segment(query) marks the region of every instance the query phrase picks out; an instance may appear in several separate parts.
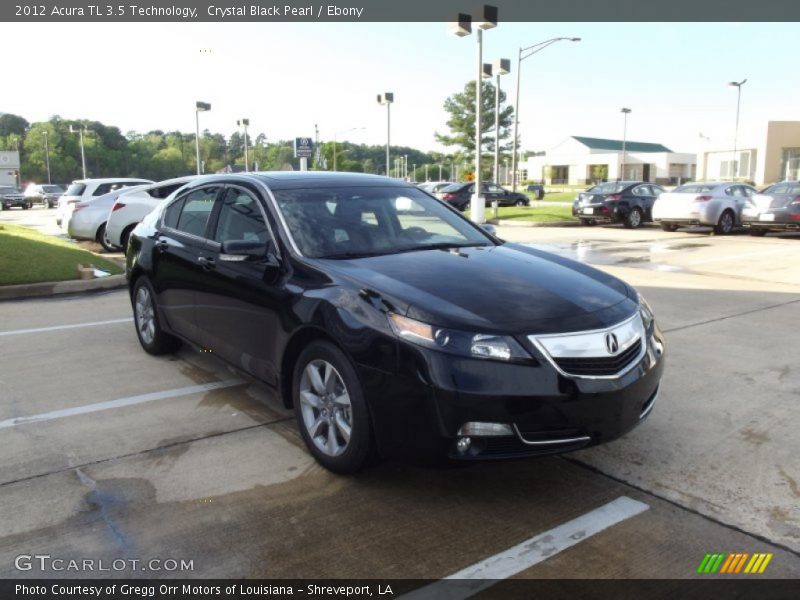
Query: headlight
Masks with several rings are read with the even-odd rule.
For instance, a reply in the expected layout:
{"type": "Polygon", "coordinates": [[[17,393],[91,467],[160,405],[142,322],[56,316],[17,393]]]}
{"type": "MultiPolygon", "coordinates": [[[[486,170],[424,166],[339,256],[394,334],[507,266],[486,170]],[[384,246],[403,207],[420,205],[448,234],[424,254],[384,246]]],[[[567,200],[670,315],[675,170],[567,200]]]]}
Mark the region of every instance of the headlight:
{"type": "Polygon", "coordinates": [[[641,294],[637,293],[638,294],[639,308],[640,314],[642,318],[645,329],[649,334],[651,332],[652,326],[654,322],[654,314],[651,308],[647,302],[641,294]]]}
{"type": "Polygon", "coordinates": [[[529,355],[519,343],[511,337],[488,334],[478,334],[455,330],[440,328],[394,313],[389,313],[388,318],[394,333],[401,338],[418,345],[462,356],[507,361],[531,359],[529,355]]]}

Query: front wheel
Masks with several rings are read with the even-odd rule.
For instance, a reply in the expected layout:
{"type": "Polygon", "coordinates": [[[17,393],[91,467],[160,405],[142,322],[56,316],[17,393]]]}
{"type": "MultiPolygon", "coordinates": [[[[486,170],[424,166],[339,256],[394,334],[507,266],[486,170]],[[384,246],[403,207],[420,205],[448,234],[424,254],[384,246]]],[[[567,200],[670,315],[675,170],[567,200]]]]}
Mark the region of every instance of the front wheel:
{"type": "Polygon", "coordinates": [[[523,207],[528,206],[528,203],[525,201],[521,199],[518,199],[515,204],[515,206],[519,207],[523,207]]]}
{"type": "Polygon", "coordinates": [[[157,309],[155,295],[152,286],[147,278],[143,276],[136,281],[132,295],[132,300],[136,333],[141,345],[146,352],[153,355],[159,355],[176,351],[181,345],[180,340],[165,332],[161,327],[157,309]]]}
{"type": "Polygon", "coordinates": [[[371,428],[368,411],[358,376],[349,359],[333,344],[323,341],[316,341],[308,345],[299,357],[294,369],[292,391],[295,414],[301,434],[308,448],[317,461],[326,468],[337,473],[353,473],[362,469],[367,464],[371,449],[371,428]]]}
{"type": "Polygon", "coordinates": [[[727,235],[731,233],[733,229],[734,225],[734,218],[733,214],[729,210],[725,210],[721,215],[717,224],[714,228],[714,233],[718,235],[727,235]]]}

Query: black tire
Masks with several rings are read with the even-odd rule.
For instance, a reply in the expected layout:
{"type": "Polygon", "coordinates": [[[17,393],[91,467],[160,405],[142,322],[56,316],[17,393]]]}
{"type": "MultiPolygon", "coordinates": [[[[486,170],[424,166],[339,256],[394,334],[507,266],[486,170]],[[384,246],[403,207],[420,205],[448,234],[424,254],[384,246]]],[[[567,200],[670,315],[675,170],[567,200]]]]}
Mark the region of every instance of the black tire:
{"type": "Polygon", "coordinates": [[[24,210],[28,210],[31,206],[29,203],[25,203],[22,205],[22,209],[24,210]]]}
{"type": "Polygon", "coordinates": [[[515,202],[515,206],[519,207],[523,207],[528,206],[528,202],[524,201],[526,200],[519,199],[515,202]]]}
{"type": "Polygon", "coordinates": [[[663,231],[669,232],[673,232],[677,231],[678,227],[678,225],[672,223],[662,222],[661,221],[660,225],[663,231]]]}
{"type": "MultiPolygon", "coordinates": [[[[372,452],[372,436],[369,412],[358,376],[350,360],[341,350],[331,343],[322,340],[312,342],[303,350],[295,364],[292,380],[292,395],[298,428],[310,452],[321,465],[334,472],[344,474],[354,473],[364,468],[369,462],[372,452]],[[333,367],[331,389],[327,395],[327,404],[314,406],[309,402],[301,400],[301,387],[308,384],[307,370],[324,369],[326,363],[333,367]],[[333,423],[341,416],[350,427],[349,438],[338,454],[319,448],[318,443],[329,449],[331,434],[334,439],[334,446],[344,439],[341,428],[333,423]],[[320,423],[316,431],[319,435],[312,437],[307,420],[320,423]],[[349,399],[349,408],[332,400],[334,396],[340,398],[346,395],[349,399]]],[[[318,400],[315,389],[304,391],[318,400]]],[[[320,375],[323,370],[316,370],[320,375]]]]}
{"type": "Polygon", "coordinates": [[[643,221],[643,215],[641,209],[637,207],[633,207],[628,213],[625,218],[623,222],[625,228],[634,229],[639,228],[643,221]]]}
{"type": "Polygon", "coordinates": [[[141,345],[146,352],[153,355],[160,355],[175,352],[181,345],[181,340],[165,332],[161,327],[154,290],[147,277],[141,276],[136,280],[131,297],[132,306],[134,314],[134,323],[138,339],[141,345]],[[149,297],[152,315],[152,337],[145,329],[142,311],[144,302],[139,303],[141,290],[144,290],[149,297]]]}
{"type": "Polygon", "coordinates": [[[598,223],[595,220],[591,219],[585,219],[581,218],[583,219],[579,219],[581,226],[594,226],[598,223]]]}
{"type": "Polygon", "coordinates": [[[749,230],[750,235],[753,236],[758,237],[762,237],[766,235],[768,231],[767,229],[759,227],[750,227],[749,230]]]}
{"type": "Polygon", "coordinates": [[[127,254],[128,243],[131,233],[136,226],[136,224],[132,224],[123,230],[121,235],[122,253],[127,254]]]}
{"type": "Polygon", "coordinates": [[[720,216],[718,223],[714,227],[714,233],[717,235],[728,235],[732,233],[735,223],[735,215],[729,210],[725,210],[720,216]]]}
{"type": "Polygon", "coordinates": [[[122,248],[118,246],[111,244],[106,235],[106,225],[107,224],[103,223],[98,230],[97,234],[96,239],[107,252],[119,252],[122,248]]]}

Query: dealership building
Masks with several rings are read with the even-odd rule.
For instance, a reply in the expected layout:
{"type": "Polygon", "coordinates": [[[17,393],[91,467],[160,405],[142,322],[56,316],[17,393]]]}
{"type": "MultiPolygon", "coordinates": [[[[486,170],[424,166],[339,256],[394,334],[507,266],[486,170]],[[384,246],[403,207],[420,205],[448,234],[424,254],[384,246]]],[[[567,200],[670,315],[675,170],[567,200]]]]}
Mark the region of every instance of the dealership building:
{"type": "Polygon", "coordinates": [[[641,180],[664,184],[676,184],[695,177],[696,155],[692,153],[676,153],[659,143],[628,141],[578,136],[571,136],[550,150],[529,157],[522,166],[527,172],[527,179],[542,181],[546,185],[582,185],[612,180],[641,180]]]}
{"type": "Polygon", "coordinates": [[[20,159],[19,152],[15,151],[0,151],[0,185],[5,186],[17,186],[20,166],[20,159]]]}

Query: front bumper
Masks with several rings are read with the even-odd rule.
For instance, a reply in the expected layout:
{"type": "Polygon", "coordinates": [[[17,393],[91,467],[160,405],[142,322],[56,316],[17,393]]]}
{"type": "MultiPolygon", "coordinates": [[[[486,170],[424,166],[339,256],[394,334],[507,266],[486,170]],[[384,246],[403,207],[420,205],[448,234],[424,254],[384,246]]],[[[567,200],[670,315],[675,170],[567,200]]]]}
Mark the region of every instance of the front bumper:
{"type": "Polygon", "coordinates": [[[663,336],[656,326],[647,342],[644,354],[632,368],[616,379],[585,379],[561,375],[535,348],[527,347],[536,360],[529,364],[500,362],[460,357],[400,343],[399,374],[397,378],[360,366],[380,452],[387,457],[447,457],[460,460],[480,460],[510,458],[565,452],[610,441],[624,435],[647,417],[656,402],[665,359],[663,336]],[[458,449],[459,429],[467,422],[502,423],[511,426],[513,434],[500,437],[471,436],[468,450],[458,449]]]}
{"type": "Polygon", "coordinates": [[[24,197],[22,198],[1,198],[0,203],[2,203],[4,207],[8,208],[17,207],[26,207],[30,205],[30,201],[24,197]]]}

